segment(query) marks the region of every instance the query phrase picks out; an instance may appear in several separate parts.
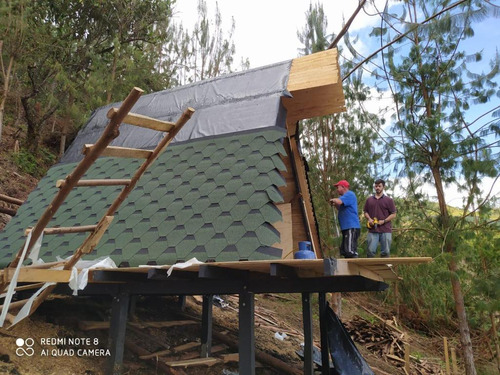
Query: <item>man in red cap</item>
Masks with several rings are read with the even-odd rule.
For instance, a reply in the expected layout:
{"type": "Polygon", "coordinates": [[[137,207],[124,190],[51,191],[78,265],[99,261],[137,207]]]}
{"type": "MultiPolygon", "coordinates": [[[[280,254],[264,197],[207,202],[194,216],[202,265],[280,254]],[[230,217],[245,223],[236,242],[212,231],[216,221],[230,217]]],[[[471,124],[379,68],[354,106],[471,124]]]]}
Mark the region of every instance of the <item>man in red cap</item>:
{"type": "Polygon", "coordinates": [[[330,204],[338,209],[338,218],[342,233],[342,241],[340,249],[340,253],[346,258],[358,258],[357,244],[360,233],[360,225],[358,213],[357,199],[354,193],[349,190],[349,183],[345,180],[341,180],[334,185],[337,189],[339,196],[339,198],[330,199],[330,204]]]}

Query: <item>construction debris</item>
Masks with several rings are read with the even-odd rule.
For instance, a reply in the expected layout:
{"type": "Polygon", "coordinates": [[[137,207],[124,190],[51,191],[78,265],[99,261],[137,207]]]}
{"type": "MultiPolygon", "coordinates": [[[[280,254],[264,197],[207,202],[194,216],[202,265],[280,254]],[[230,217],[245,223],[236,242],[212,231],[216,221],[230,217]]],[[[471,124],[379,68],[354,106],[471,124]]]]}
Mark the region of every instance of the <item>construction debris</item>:
{"type": "MultiPolygon", "coordinates": [[[[385,325],[376,325],[358,316],[354,316],[350,321],[343,323],[353,340],[357,343],[361,344],[368,350],[377,356],[385,359],[398,367],[404,368],[406,363],[405,356],[405,334],[395,334],[394,331],[385,325]]],[[[428,361],[419,359],[413,356],[409,356],[411,371],[412,374],[424,375],[441,374],[441,370],[439,366],[428,361]]]]}

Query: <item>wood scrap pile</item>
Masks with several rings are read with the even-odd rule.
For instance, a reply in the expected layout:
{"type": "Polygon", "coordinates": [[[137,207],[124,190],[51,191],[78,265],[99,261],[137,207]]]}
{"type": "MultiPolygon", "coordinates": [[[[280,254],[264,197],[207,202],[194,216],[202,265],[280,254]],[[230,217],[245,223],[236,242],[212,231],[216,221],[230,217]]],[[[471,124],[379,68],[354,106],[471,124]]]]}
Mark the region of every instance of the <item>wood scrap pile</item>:
{"type": "Polygon", "coordinates": [[[397,332],[388,325],[374,324],[358,316],[356,316],[348,322],[344,322],[344,325],[354,342],[361,344],[367,349],[378,357],[383,358],[395,365],[404,369],[402,370],[414,374],[423,375],[442,374],[440,366],[439,366],[428,361],[419,359],[406,353],[406,361],[405,358],[405,347],[409,348],[404,340],[406,334],[397,332]],[[410,367],[411,371],[404,370],[410,367]]]}
{"type": "MultiPolygon", "coordinates": [[[[274,333],[278,332],[282,334],[283,332],[288,336],[296,338],[299,340],[303,341],[303,332],[292,327],[288,324],[281,320],[276,319],[276,313],[270,310],[260,306],[255,305],[255,311],[254,315],[255,319],[255,326],[263,328],[268,330],[274,333]]],[[[234,311],[238,311],[238,308],[232,306],[238,306],[238,297],[234,295],[228,295],[224,297],[230,302],[228,308],[234,311]]]]}

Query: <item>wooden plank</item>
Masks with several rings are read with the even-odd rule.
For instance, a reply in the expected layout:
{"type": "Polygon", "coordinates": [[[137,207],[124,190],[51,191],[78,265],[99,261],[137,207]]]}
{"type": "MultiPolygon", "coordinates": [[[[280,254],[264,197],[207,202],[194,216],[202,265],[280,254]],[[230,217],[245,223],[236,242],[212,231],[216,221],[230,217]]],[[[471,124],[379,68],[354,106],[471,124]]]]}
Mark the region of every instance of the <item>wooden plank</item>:
{"type": "Polygon", "coordinates": [[[200,347],[201,343],[197,342],[189,342],[175,347],[172,349],[174,353],[177,353],[200,347]]]}
{"type": "Polygon", "coordinates": [[[38,264],[34,264],[26,266],[23,266],[23,268],[32,269],[44,269],[56,267],[60,266],[64,266],[65,262],[66,261],[57,261],[53,262],[50,262],[38,264]]]}
{"type": "Polygon", "coordinates": [[[210,367],[218,363],[222,362],[223,361],[217,358],[194,358],[196,359],[192,359],[180,361],[171,361],[165,362],[165,364],[171,367],[189,367],[202,366],[206,366],[210,367]]]}
{"type": "MultiPolygon", "coordinates": [[[[20,308],[25,305],[24,304],[28,302],[28,299],[23,299],[25,300],[20,300],[13,302],[12,302],[8,305],[8,309],[9,311],[17,308],[20,308]]],[[[2,305],[0,305],[0,312],[1,312],[4,306],[2,305]]]]}
{"type": "MultiPolygon", "coordinates": [[[[58,234],[77,233],[87,232],[95,230],[97,227],[97,225],[87,225],[87,226],[65,227],[57,227],[45,228],[42,232],[46,235],[58,234]]],[[[26,236],[31,232],[33,228],[31,227],[30,227],[25,230],[25,234],[26,236]]]]}
{"type": "Polygon", "coordinates": [[[287,110],[287,122],[289,127],[293,127],[298,120],[345,111],[345,101],[338,63],[338,54],[336,49],[328,50],[305,56],[292,60],[288,82],[287,89],[292,95],[292,97],[283,97],[282,101],[287,110]]]}
{"type": "MultiPolygon", "coordinates": [[[[156,359],[151,359],[150,363],[154,368],[160,370],[167,375],[184,375],[186,374],[183,370],[179,369],[174,369],[168,366],[161,361],[156,361],[156,359]]],[[[150,354],[149,351],[137,345],[130,340],[125,340],[125,347],[137,356],[141,356],[150,354]]]]}
{"type": "Polygon", "coordinates": [[[312,207],[312,198],[311,198],[307,181],[305,166],[297,146],[295,139],[289,137],[288,139],[291,152],[292,161],[295,167],[296,176],[298,183],[298,188],[303,207],[303,214],[312,245],[312,248],[315,253],[317,258],[322,258],[321,248],[320,246],[318,230],[316,224],[312,207]]]}
{"type": "MultiPolygon", "coordinates": [[[[199,347],[201,344],[197,342],[191,342],[169,349],[158,351],[147,355],[141,356],[138,358],[145,359],[152,359],[150,358],[165,356],[169,354],[178,353],[185,351],[188,351],[195,348],[199,347]]],[[[194,353],[195,357],[199,357],[199,353],[194,353]]],[[[224,348],[226,347],[224,344],[224,348]]],[[[183,358],[186,359],[188,358],[183,358]]]]}
{"type": "Polygon", "coordinates": [[[228,353],[230,354],[225,354],[221,356],[223,360],[224,363],[232,363],[230,362],[238,363],[239,361],[239,353],[228,353]]]}
{"type": "MultiPolygon", "coordinates": [[[[80,180],[76,182],[74,186],[80,186],[78,187],[87,186],[85,187],[94,186],[110,186],[129,185],[132,181],[129,179],[92,179],[90,180],[80,180]]],[[[66,184],[66,180],[57,180],[56,185],[57,188],[60,188],[66,184]]]]}
{"type": "MultiPolygon", "coordinates": [[[[275,260],[268,260],[246,261],[216,262],[210,263],[210,266],[252,271],[266,273],[270,273],[270,264],[281,264],[286,265],[304,270],[310,270],[318,274],[324,275],[324,259],[310,259],[306,260],[296,259],[279,259],[275,260]]],[[[336,259],[337,264],[353,264],[357,266],[362,266],[368,270],[371,264],[396,264],[401,265],[422,264],[431,263],[432,257],[395,257],[393,258],[366,258],[344,259],[336,259]]],[[[110,272],[127,272],[146,273],[153,267],[129,267],[127,268],[119,268],[106,270],[110,272]]],[[[183,269],[189,272],[199,272],[200,265],[195,264],[183,269]]],[[[160,269],[166,270],[170,268],[170,264],[153,268],[160,269]]],[[[358,268],[352,268],[355,275],[359,272],[358,268]]],[[[387,270],[391,269],[389,266],[387,270]]]]}
{"type": "MultiPolygon", "coordinates": [[[[68,283],[71,276],[71,270],[62,270],[40,269],[29,269],[22,267],[19,272],[19,275],[17,281],[20,282],[55,282],[68,283]]],[[[3,271],[3,275],[8,282],[11,281],[14,274],[14,269],[7,268],[3,271]]]]}
{"type": "Polygon", "coordinates": [[[169,349],[164,349],[166,350],[163,350],[152,353],[145,355],[139,356],[139,358],[144,360],[153,358],[158,357],[164,356],[172,353],[173,352],[169,349]]]}
{"type": "MultiPolygon", "coordinates": [[[[128,113],[125,117],[123,121],[124,123],[132,125],[159,131],[167,132],[171,131],[175,127],[175,123],[164,121],[158,120],[150,117],[138,114],[132,113],[128,113]]],[[[119,110],[116,108],[111,108],[108,112],[107,116],[110,118],[119,110]]]]}
{"type": "MultiPolygon", "coordinates": [[[[130,158],[148,158],[152,154],[152,150],[147,150],[132,148],[113,146],[108,146],[101,154],[101,156],[115,157],[130,158]]],[[[89,152],[94,145],[92,144],[86,144],[83,148],[82,152],[85,156],[89,152]]]]}
{"type": "Polygon", "coordinates": [[[0,201],[3,201],[11,204],[22,205],[24,201],[19,199],[15,198],[2,194],[0,194],[0,201]]]}
{"type": "Polygon", "coordinates": [[[176,320],[172,321],[161,321],[139,322],[131,322],[130,324],[133,326],[141,328],[147,327],[152,328],[168,328],[182,326],[191,325],[195,325],[199,324],[199,322],[192,320],[176,320]]]}
{"type": "Polygon", "coordinates": [[[343,276],[358,275],[366,277],[374,280],[381,281],[385,281],[381,276],[374,272],[369,270],[370,269],[355,264],[343,262],[339,259],[337,262],[337,269],[334,276],[343,276]]]}
{"type": "MultiPolygon", "coordinates": [[[[169,328],[178,326],[195,325],[200,323],[193,320],[180,320],[176,321],[161,321],[139,322],[127,322],[130,326],[141,329],[150,328],[169,328]]],[[[86,331],[93,330],[99,330],[108,329],[110,325],[110,321],[79,321],[79,329],[86,331]]]]}
{"type": "Polygon", "coordinates": [[[18,291],[22,291],[41,288],[44,284],[43,282],[38,282],[40,283],[26,284],[28,285],[17,286],[15,289],[16,293],[18,291]]]}
{"type": "Polygon", "coordinates": [[[429,263],[434,260],[430,257],[391,257],[389,258],[355,258],[343,259],[345,262],[358,264],[366,266],[367,265],[387,265],[389,264],[394,265],[407,264],[405,265],[414,264],[420,264],[429,263]]]}
{"type": "Polygon", "coordinates": [[[17,214],[17,210],[16,209],[12,209],[5,207],[0,207],[0,213],[2,213],[13,217],[14,216],[17,214]]]}

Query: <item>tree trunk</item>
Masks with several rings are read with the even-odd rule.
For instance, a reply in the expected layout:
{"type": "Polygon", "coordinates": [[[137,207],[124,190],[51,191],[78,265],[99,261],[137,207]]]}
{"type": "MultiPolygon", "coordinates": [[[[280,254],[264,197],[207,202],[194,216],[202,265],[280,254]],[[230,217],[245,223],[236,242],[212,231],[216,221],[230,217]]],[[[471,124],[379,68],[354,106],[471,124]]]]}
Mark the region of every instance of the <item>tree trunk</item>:
{"type": "MultiPolygon", "coordinates": [[[[458,268],[455,257],[455,247],[453,243],[453,239],[448,238],[444,238],[445,244],[445,250],[451,257],[448,265],[451,275],[451,285],[454,298],[456,314],[457,314],[461,341],[466,372],[466,375],[475,375],[477,374],[474,362],[474,357],[467,318],[464,300],[460,282],[457,272],[458,268]]],[[[438,162],[434,164],[432,169],[441,215],[443,232],[446,233],[450,228],[449,216],[444,193],[444,189],[438,162]]]]}
{"type": "MultiPolygon", "coordinates": [[[[4,85],[3,86],[3,90],[2,97],[0,103],[0,142],[1,142],[3,131],[3,120],[5,108],[5,105],[7,98],[9,90],[10,80],[12,70],[14,63],[14,59],[12,56],[9,61],[9,64],[5,73],[2,69],[4,85]]],[[[2,51],[2,41],[0,41],[0,54],[2,51]]]]}
{"type": "Polygon", "coordinates": [[[500,373],[500,348],[497,330],[496,320],[495,313],[490,311],[490,315],[492,330],[493,341],[495,346],[495,353],[496,357],[497,367],[500,373]]]}
{"type": "Polygon", "coordinates": [[[21,100],[25,114],[25,118],[27,126],[27,131],[25,139],[26,147],[29,151],[35,155],[37,155],[38,151],[39,137],[40,136],[37,121],[36,123],[35,117],[29,103],[29,98],[24,96],[21,100]]]}
{"type": "Polygon", "coordinates": [[[475,375],[477,374],[474,362],[474,357],[470,335],[470,332],[467,320],[464,300],[460,282],[457,274],[458,268],[453,254],[449,264],[449,269],[451,273],[451,284],[455,302],[455,306],[458,319],[461,343],[463,350],[463,355],[466,373],[468,375],[475,375]]]}

